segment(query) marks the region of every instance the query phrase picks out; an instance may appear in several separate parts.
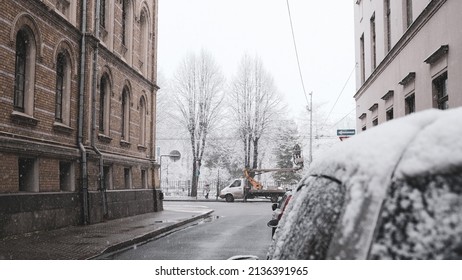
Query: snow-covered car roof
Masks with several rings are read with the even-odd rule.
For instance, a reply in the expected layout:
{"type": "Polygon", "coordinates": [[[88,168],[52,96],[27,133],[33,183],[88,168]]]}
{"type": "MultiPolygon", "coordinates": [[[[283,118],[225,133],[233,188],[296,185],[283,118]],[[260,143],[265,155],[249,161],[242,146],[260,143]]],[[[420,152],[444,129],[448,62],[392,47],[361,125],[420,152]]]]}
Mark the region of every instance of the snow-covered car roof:
{"type": "MultiPolygon", "coordinates": [[[[337,145],[313,162],[307,174],[299,183],[299,190],[310,183],[313,177],[327,177],[338,181],[345,189],[345,200],[344,207],[340,214],[339,221],[327,253],[327,258],[358,259],[363,259],[367,258],[374,233],[376,223],[379,216],[381,207],[392,179],[401,178],[423,173],[436,172],[441,169],[445,169],[462,166],[462,108],[443,111],[434,109],[417,113],[401,118],[390,121],[359,134],[337,145]]],[[[281,221],[281,227],[275,237],[275,242],[270,250],[270,255],[276,258],[285,250],[291,250],[285,248],[284,240],[290,236],[291,224],[296,218],[298,210],[295,201],[304,199],[295,193],[291,203],[291,207],[281,221]]]]}

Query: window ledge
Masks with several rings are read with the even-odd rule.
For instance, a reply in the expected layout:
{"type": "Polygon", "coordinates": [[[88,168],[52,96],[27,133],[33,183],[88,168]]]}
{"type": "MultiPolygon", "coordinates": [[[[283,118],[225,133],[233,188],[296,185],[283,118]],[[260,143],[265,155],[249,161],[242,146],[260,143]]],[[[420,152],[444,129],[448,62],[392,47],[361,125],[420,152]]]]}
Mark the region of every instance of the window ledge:
{"type": "Polygon", "coordinates": [[[127,141],[123,140],[121,140],[120,143],[121,146],[124,147],[130,147],[131,145],[131,143],[127,141]]]}
{"type": "Polygon", "coordinates": [[[411,81],[415,80],[416,74],[415,72],[409,72],[407,76],[406,74],[406,78],[405,76],[402,81],[399,82],[399,84],[405,86],[411,82],[411,81]]]}
{"type": "Polygon", "coordinates": [[[448,53],[449,49],[449,46],[447,45],[442,45],[442,46],[427,58],[424,62],[428,64],[433,64],[439,60],[441,58],[448,53]]]}
{"type": "Polygon", "coordinates": [[[147,147],[143,145],[138,145],[137,147],[139,151],[146,151],[147,149],[147,147]]]}
{"type": "Polygon", "coordinates": [[[98,139],[102,142],[109,143],[112,141],[112,138],[106,135],[99,133],[98,135],[98,139]]]}
{"type": "Polygon", "coordinates": [[[37,125],[39,121],[35,118],[25,113],[17,111],[13,111],[11,114],[11,117],[12,121],[16,122],[16,123],[34,126],[38,126],[37,125]]]}
{"type": "Polygon", "coordinates": [[[70,127],[62,123],[58,122],[54,122],[53,125],[53,129],[57,131],[69,134],[73,131],[73,128],[70,127]]]}
{"type": "Polygon", "coordinates": [[[389,90],[381,99],[385,101],[389,100],[390,98],[394,96],[394,92],[393,90],[389,90]]]}
{"type": "Polygon", "coordinates": [[[376,109],[377,111],[378,105],[378,103],[374,103],[369,109],[369,111],[374,112],[376,109]]]}

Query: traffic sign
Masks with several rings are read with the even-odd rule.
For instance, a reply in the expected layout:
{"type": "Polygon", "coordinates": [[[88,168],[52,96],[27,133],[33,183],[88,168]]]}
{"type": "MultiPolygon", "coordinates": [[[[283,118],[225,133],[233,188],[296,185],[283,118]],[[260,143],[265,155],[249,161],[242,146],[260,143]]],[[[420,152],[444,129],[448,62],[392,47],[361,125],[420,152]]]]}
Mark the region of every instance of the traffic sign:
{"type": "Polygon", "coordinates": [[[351,136],[355,135],[355,129],[337,129],[337,136],[351,136]]]}

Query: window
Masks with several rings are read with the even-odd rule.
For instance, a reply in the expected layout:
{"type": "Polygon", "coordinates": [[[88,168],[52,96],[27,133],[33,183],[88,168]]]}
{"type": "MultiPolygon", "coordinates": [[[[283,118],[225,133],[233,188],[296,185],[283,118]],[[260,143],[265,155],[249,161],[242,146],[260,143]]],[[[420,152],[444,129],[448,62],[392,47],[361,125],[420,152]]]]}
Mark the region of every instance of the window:
{"type": "Polygon", "coordinates": [[[239,180],[235,180],[231,186],[230,185],[231,188],[236,187],[240,187],[241,185],[241,181],[239,180]]]}
{"type": "Polygon", "coordinates": [[[371,36],[371,61],[372,71],[374,71],[376,67],[376,39],[375,20],[375,13],[374,13],[370,20],[371,36]]]}
{"type": "Polygon", "coordinates": [[[129,141],[129,127],[130,117],[129,119],[130,106],[129,91],[127,87],[125,87],[122,93],[122,106],[121,110],[122,114],[122,120],[121,118],[122,125],[121,129],[122,137],[123,140],[129,141]]]}
{"type": "Polygon", "coordinates": [[[360,71],[361,79],[361,83],[362,85],[365,81],[365,47],[364,38],[364,34],[362,34],[362,36],[360,38],[360,67],[361,67],[360,71]]]}
{"type": "Polygon", "coordinates": [[[109,134],[109,123],[110,109],[109,111],[110,105],[109,103],[110,99],[110,87],[109,80],[106,74],[101,78],[100,87],[100,93],[99,116],[99,131],[104,134],[108,136],[109,134]]]}
{"type": "Polygon", "coordinates": [[[141,146],[145,146],[146,142],[146,103],[144,97],[142,97],[140,101],[140,144],[141,146]]]}
{"type": "Polygon", "coordinates": [[[129,65],[132,65],[132,60],[133,50],[132,52],[133,28],[134,17],[133,10],[133,0],[122,0],[121,3],[122,14],[121,23],[121,44],[122,46],[121,50],[124,57],[126,61],[129,65]]]}
{"type": "Polygon", "coordinates": [[[405,115],[407,115],[415,112],[415,94],[412,94],[405,98],[405,115]]]}
{"type": "Polygon", "coordinates": [[[365,126],[363,126],[362,129],[362,131],[366,131],[367,127],[365,126]]]}
{"type": "Polygon", "coordinates": [[[393,108],[390,108],[390,109],[386,111],[386,120],[388,121],[393,119],[394,117],[394,115],[393,108]]]}
{"type": "Polygon", "coordinates": [[[131,189],[131,169],[129,168],[124,168],[124,188],[127,189],[131,189]]]}
{"type": "Polygon", "coordinates": [[[71,75],[70,71],[71,71],[68,58],[66,52],[62,52],[58,54],[56,66],[56,89],[55,112],[55,121],[69,125],[70,121],[70,95],[71,75]]]}
{"type": "Polygon", "coordinates": [[[70,1],[68,0],[57,0],[56,5],[56,9],[67,18],[69,18],[70,12],[70,1]]]}
{"type": "Polygon", "coordinates": [[[104,188],[107,189],[112,189],[112,171],[111,166],[109,166],[105,165],[104,167],[103,165],[103,176],[104,188]]]}
{"type": "Polygon", "coordinates": [[[127,28],[128,22],[127,24],[128,18],[128,5],[127,0],[122,0],[122,44],[125,46],[127,46],[127,28]]]}
{"type": "MultiPolygon", "coordinates": [[[[340,182],[321,177],[309,177],[304,184],[299,187],[288,206],[290,208],[284,211],[291,212],[291,221],[283,221],[283,227],[280,228],[281,236],[285,237],[283,246],[276,250],[272,247],[269,254],[272,259],[324,259],[328,258],[328,252],[331,241],[336,231],[339,219],[345,200],[345,189],[340,182]],[[320,201],[324,203],[317,203],[320,201]]],[[[277,240],[272,244],[277,244],[277,240]]]]}
{"type": "Polygon", "coordinates": [[[37,192],[39,183],[37,163],[36,159],[30,158],[19,158],[18,163],[19,187],[19,191],[30,192],[37,192]]]}
{"type": "Polygon", "coordinates": [[[377,126],[378,124],[378,118],[376,118],[372,121],[372,125],[374,126],[377,126]]]}
{"type": "Polygon", "coordinates": [[[59,165],[59,169],[60,189],[62,191],[74,191],[74,171],[72,163],[68,162],[60,162],[59,165]]]}
{"type": "Polygon", "coordinates": [[[149,39],[149,31],[148,27],[149,21],[147,16],[147,12],[143,9],[140,16],[140,52],[141,70],[144,75],[147,75],[148,63],[148,59],[149,39]]]}
{"type": "Polygon", "coordinates": [[[66,63],[65,58],[61,52],[58,56],[56,75],[56,94],[55,115],[55,119],[60,122],[62,122],[62,101],[63,97],[64,77],[64,68],[66,67],[66,63]]]}
{"type": "Polygon", "coordinates": [[[16,50],[15,73],[15,78],[14,101],[14,107],[16,111],[24,112],[24,106],[26,90],[26,81],[27,55],[28,55],[27,48],[28,43],[29,39],[25,31],[20,30],[16,37],[16,50]]]}
{"type": "Polygon", "coordinates": [[[387,53],[391,48],[391,17],[390,0],[384,0],[384,7],[385,27],[385,45],[387,53]]]}
{"type": "Polygon", "coordinates": [[[408,28],[413,22],[413,17],[412,4],[412,0],[406,0],[405,3],[405,20],[406,28],[408,28]]]}
{"type": "Polygon", "coordinates": [[[433,82],[434,104],[436,108],[443,110],[448,109],[449,107],[448,99],[447,84],[448,79],[447,78],[447,73],[444,73],[435,79],[433,82]]]}
{"type": "Polygon", "coordinates": [[[147,171],[143,169],[141,171],[141,186],[142,188],[146,188],[148,187],[147,182],[147,171]]]}
{"type": "Polygon", "coordinates": [[[106,28],[106,1],[104,0],[100,0],[100,8],[99,15],[100,25],[102,28],[106,28]]]}

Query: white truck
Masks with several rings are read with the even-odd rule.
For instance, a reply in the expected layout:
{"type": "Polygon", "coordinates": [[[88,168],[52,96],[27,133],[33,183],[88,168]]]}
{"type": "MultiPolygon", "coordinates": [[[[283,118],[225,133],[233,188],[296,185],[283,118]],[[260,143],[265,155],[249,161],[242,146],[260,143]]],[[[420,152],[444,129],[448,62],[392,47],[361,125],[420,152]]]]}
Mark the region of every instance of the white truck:
{"type": "Polygon", "coordinates": [[[226,200],[228,202],[232,202],[236,199],[241,199],[245,198],[249,199],[257,197],[263,197],[268,198],[274,203],[282,196],[287,192],[283,188],[265,189],[256,189],[249,187],[247,193],[247,198],[245,192],[245,187],[248,179],[242,178],[237,179],[233,180],[231,184],[220,191],[219,197],[226,200]]]}
{"type": "Polygon", "coordinates": [[[295,172],[303,168],[303,159],[300,147],[297,143],[293,150],[293,162],[296,167],[290,168],[255,169],[244,168],[244,178],[234,179],[231,184],[220,191],[219,197],[226,200],[228,202],[232,202],[236,199],[243,199],[241,198],[249,199],[257,197],[262,197],[269,198],[275,204],[281,196],[282,197],[286,191],[282,188],[264,188],[262,184],[253,178],[252,176],[268,172],[295,172]]]}

